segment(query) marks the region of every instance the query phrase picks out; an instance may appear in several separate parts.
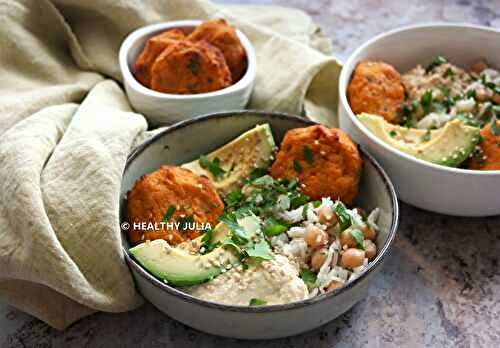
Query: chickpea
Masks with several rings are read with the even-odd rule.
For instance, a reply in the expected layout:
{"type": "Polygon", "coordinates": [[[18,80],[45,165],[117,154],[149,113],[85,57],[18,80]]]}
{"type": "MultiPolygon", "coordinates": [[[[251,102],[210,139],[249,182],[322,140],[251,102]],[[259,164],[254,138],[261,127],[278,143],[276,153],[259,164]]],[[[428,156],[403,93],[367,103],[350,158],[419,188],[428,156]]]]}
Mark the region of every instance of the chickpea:
{"type": "Polygon", "coordinates": [[[328,243],[328,235],[327,233],[316,226],[312,224],[311,224],[306,227],[305,235],[304,233],[304,239],[308,245],[314,249],[322,246],[328,243]]]}
{"type": "Polygon", "coordinates": [[[344,285],[340,282],[336,281],[332,281],[328,286],[327,288],[327,292],[332,291],[339,288],[343,286],[344,285]]]}
{"type": "Polygon", "coordinates": [[[321,224],[334,225],[337,223],[337,217],[336,215],[330,207],[326,206],[322,206],[318,211],[318,215],[319,221],[321,224]]]}
{"type": "Polygon", "coordinates": [[[364,239],[373,240],[375,239],[376,235],[376,231],[372,228],[367,225],[366,225],[364,229],[363,230],[364,239]]]}
{"type": "Polygon", "coordinates": [[[365,256],[365,251],[360,249],[352,248],[348,248],[350,249],[345,250],[341,257],[341,258],[340,262],[342,267],[346,268],[350,268],[352,269],[359,266],[363,265],[364,260],[365,256]]]}
{"type": "Polygon", "coordinates": [[[311,259],[311,266],[313,270],[318,271],[324,263],[327,257],[327,249],[325,248],[321,248],[313,252],[311,259]]]}
{"type": "Polygon", "coordinates": [[[364,240],[363,244],[365,252],[365,254],[369,261],[373,260],[377,254],[377,249],[375,243],[374,243],[370,240],[364,240]]]}
{"type": "Polygon", "coordinates": [[[351,248],[358,246],[356,240],[352,237],[351,232],[350,234],[351,229],[347,229],[343,231],[342,231],[340,235],[340,242],[342,246],[346,245],[351,248]]]}

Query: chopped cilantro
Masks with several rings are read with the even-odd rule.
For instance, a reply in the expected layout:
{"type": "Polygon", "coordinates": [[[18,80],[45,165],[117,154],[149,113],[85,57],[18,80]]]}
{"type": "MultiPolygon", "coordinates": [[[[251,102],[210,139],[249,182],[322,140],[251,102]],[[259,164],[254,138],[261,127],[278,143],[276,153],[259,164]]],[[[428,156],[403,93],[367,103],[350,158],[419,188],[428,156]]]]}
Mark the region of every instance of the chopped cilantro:
{"type": "Polygon", "coordinates": [[[392,129],[389,133],[390,136],[394,138],[395,137],[397,136],[397,132],[393,130],[392,129]]]}
{"type": "Polygon", "coordinates": [[[298,162],[300,161],[294,160],[293,163],[294,170],[298,173],[302,173],[303,169],[302,165],[298,162]]]}
{"type": "Polygon", "coordinates": [[[251,258],[255,259],[268,260],[272,260],[274,257],[271,248],[268,243],[263,237],[260,241],[245,249],[245,253],[251,258]]]}
{"type": "Polygon", "coordinates": [[[270,237],[279,235],[284,232],[289,228],[285,225],[280,223],[273,218],[269,218],[264,224],[263,229],[264,234],[270,237]]]}
{"type": "Polygon", "coordinates": [[[317,274],[312,271],[308,269],[302,269],[299,274],[300,277],[308,287],[308,288],[312,288],[316,286],[315,285],[317,278],[317,274]]]}
{"type": "Polygon", "coordinates": [[[249,237],[246,232],[238,223],[236,217],[233,213],[225,212],[219,217],[219,221],[223,223],[231,229],[232,235],[232,239],[236,244],[241,245],[246,243],[249,241],[249,237]]]}
{"type": "Polygon", "coordinates": [[[292,209],[298,208],[308,202],[310,198],[307,195],[299,193],[295,193],[291,198],[291,202],[290,205],[292,209]]]}
{"type": "Polygon", "coordinates": [[[230,207],[235,206],[241,202],[243,198],[243,193],[240,191],[234,191],[230,193],[223,199],[228,207],[230,207]]]}
{"type": "Polygon", "coordinates": [[[207,156],[203,155],[199,157],[199,163],[201,167],[209,171],[215,178],[219,178],[223,176],[225,172],[220,166],[220,162],[218,158],[215,158],[212,162],[207,156]]]}
{"type": "MultiPolygon", "coordinates": [[[[355,228],[351,229],[350,228],[349,232],[352,238],[356,241],[357,245],[358,248],[363,249],[364,249],[363,243],[364,239],[364,237],[363,232],[358,229],[353,229],[355,228]]],[[[345,232],[347,232],[346,230],[345,232]]]]}
{"type": "Polygon", "coordinates": [[[176,209],[175,205],[170,205],[167,210],[162,220],[162,222],[163,222],[167,223],[172,217],[174,214],[176,210],[176,209]]]}
{"type": "Polygon", "coordinates": [[[322,202],[320,200],[316,200],[312,202],[312,203],[314,207],[314,208],[318,208],[321,204],[322,202]]]}
{"type": "Polygon", "coordinates": [[[498,127],[497,122],[497,117],[492,117],[491,122],[491,126],[490,130],[491,134],[495,136],[499,136],[500,134],[500,127],[498,127]]]}
{"type": "Polygon", "coordinates": [[[429,112],[432,105],[432,99],[433,97],[432,90],[428,90],[421,96],[420,101],[420,103],[426,114],[427,113],[429,112]]]}
{"type": "Polygon", "coordinates": [[[447,63],[447,59],[439,55],[425,68],[425,71],[427,74],[433,71],[435,67],[436,67],[445,63],[447,63]]]}
{"type": "Polygon", "coordinates": [[[266,301],[256,298],[252,298],[249,302],[249,306],[257,306],[266,305],[267,303],[266,301]]]}
{"type": "Polygon", "coordinates": [[[305,144],[303,150],[304,156],[304,158],[307,163],[312,164],[313,164],[314,160],[314,155],[310,147],[306,145],[305,144]]]}
{"type": "Polygon", "coordinates": [[[455,74],[454,70],[450,67],[448,67],[443,75],[443,77],[445,77],[446,78],[455,76],[455,74]]]}
{"type": "Polygon", "coordinates": [[[211,229],[206,229],[202,232],[200,252],[201,254],[205,254],[210,252],[221,245],[221,243],[219,242],[213,243],[213,230],[211,229]]]}
{"type": "Polygon", "coordinates": [[[333,206],[333,208],[336,214],[338,222],[339,222],[340,230],[343,231],[352,225],[351,216],[348,214],[347,209],[344,204],[340,201],[336,201],[333,206]]]}
{"type": "Polygon", "coordinates": [[[429,129],[423,136],[422,134],[421,140],[422,142],[426,142],[431,140],[431,132],[429,129]]]}
{"type": "Polygon", "coordinates": [[[309,207],[308,203],[307,205],[306,203],[303,207],[302,212],[302,217],[305,221],[307,218],[307,214],[309,207]]]}
{"type": "Polygon", "coordinates": [[[268,174],[268,170],[264,168],[255,168],[250,174],[248,178],[248,182],[251,182],[258,178],[268,174]]]}
{"type": "Polygon", "coordinates": [[[471,89],[466,92],[465,96],[467,99],[471,98],[475,99],[476,97],[476,93],[475,89],[471,89]]]}

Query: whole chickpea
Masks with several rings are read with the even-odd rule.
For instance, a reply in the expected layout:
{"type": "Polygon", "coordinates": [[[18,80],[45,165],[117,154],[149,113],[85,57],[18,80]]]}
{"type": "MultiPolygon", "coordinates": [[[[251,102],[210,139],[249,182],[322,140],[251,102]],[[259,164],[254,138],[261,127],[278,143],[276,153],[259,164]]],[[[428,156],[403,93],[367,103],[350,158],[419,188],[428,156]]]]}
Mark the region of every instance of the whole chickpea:
{"type": "Polygon", "coordinates": [[[370,240],[364,240],[363,245],[365,250],[365,254],[369,261],[373,260],[377,254],[377,249],[375,243],[374,243],[370,240]]]}
{"type": "Polygon", "coordinates": [[[352,236],[350,232],[352,230],[349,228],[340,233],[340,242],[342,246],[346,245],[351,248],[358,246],[356,241],[352,236]]]}
{"type": "Polygon", "coordinates": [[[311,265],[312,269],[316,271],[316,272],[320,270],[321,267],[324,263],[327,257],[327,249],[325,248],[321,248],[313,252],[311,259],[311,265]]]}
{"type": "Polygon", "coordinates": [[[336,215],[330,207],[324,205],[318,210],[318,214],[319,222],[322,224],[331,225],[335,225],[337,222],[337,217],[336,215]]]}
{"type": "Polygon", "coordinates": [[[326,290],[328,291],[326,292],[332,291],[343,286],[343,284],[337,281],[332,281],[328,286],[326,290]]]}
{"type": "Polygon", "coordinates": [[[361,266],[363,264],[365,256],[365,251],[360,249],[352,248],[348,248],[350,249],[345,250],[341,257],[341,258],[340,262],[342,267],[347,268],[353,268],[361,266]]]}
{"type": "Polygon", "coordinates": [[[366,225],[364,229],[363,230],[364,239],[373,240],[375,239],[376,235],[376,231],[372,228],[367,225],[366,225]]]}
{"type": "Polygon", "coordinates": [[[328,235],[327,233],[316,226],[312,224],[311,224],[306,227],[305,235],[304,233],[304,239],[308,245],[314,249],[315,249],[324,245],[327,244],[328,240],[328,235]]]}

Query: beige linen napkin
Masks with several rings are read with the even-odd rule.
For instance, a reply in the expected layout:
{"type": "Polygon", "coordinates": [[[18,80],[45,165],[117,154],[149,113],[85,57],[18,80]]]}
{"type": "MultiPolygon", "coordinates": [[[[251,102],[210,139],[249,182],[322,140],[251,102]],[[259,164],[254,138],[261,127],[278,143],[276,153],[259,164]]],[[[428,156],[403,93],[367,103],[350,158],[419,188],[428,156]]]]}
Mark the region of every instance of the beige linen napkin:
{"type": "Polygon", "coordinates": [[[217,6],[207,1],[113,0],[2,0],[0,4],[0,228],[0,295],[10,303],[57,328],[64,328],[80,318],[96,311],[123,312],[137,307],[141,301],[122,255],[118,213],[119,186],[126,158],[134,146],[150,135],[145,118],[131,109],[119,83],[121,78],[117,62],[117,53],[121,42],[128,33],[144,24],[179,19],[224,17],[247,34],[255,46],[258,60],[258,75],[250,108],[300,113],[305,110],[309,117],[327,124],[336,124],[337,83],[340,66],[330,55],[329,42],[305,14],[293,9],[277,8],[217,6]]]}

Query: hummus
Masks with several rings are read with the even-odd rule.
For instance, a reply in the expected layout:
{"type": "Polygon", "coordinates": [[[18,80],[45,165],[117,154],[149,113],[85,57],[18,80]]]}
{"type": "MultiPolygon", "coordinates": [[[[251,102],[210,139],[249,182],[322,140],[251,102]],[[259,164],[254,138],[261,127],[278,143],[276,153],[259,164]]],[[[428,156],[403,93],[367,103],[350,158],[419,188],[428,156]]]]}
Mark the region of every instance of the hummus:
{"type": "Polygon", "coordinates": [[[244,270],[241,266],[234,268],[228,271],[209,282],[185,289],[187,293],[204,300],[214,302],[230,305],[235,305],[248,306],[252,299],[257,299],[265,301],[267,305],[283,304],[307,299],[309,294],[308,289],[303,280],[299,277],[297,269],[293,266],[287,258],[281,255],[276,255],[273,260],[250,264],[248,269],[244,270]]]}

